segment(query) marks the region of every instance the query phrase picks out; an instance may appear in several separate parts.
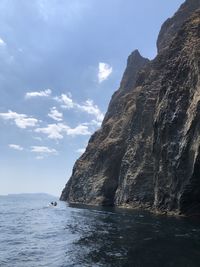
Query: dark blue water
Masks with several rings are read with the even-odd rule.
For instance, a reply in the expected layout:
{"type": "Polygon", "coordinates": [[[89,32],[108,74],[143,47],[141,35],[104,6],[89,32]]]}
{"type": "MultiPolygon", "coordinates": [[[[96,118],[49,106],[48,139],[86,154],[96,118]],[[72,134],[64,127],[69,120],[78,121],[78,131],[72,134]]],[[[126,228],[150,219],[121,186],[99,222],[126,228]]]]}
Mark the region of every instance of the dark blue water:
{"type": "Polygon", "coordinates": [[[78,206],[69,206],[62,202],[58,202],[58,207],[48,207],[49,202],[55,198],[43,195],[24,195],[20,196],[14,196],[0,197],[0,266],[3,267],[63,267],[78,266],[82,267],[103,266],[107,267],[111,266],[156,267],[172,266],[179,267],[200,267],[200,221],[159,216],[154,216],[148,213],[140,211],[117,210],[96,208],[89,208],[78,206]]]}

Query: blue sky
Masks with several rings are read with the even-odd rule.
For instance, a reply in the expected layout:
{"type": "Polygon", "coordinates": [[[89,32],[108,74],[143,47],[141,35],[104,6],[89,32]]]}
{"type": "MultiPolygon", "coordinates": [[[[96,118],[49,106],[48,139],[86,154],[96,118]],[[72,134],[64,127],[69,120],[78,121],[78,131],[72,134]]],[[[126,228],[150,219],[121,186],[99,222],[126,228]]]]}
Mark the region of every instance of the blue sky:
{"type": "Polygon", "coordinates": [[[156,39],[162,23],[176,11],[183,0],[164,1],[134,0],[70,0],[0,0],[0,150],[0,194],[31,192],[45,192],[59,196],[70,175],[74,162],[80,156],[87,144],[90,135],[99,128],[112,94],[118,88],[126,63],[127,57],[133,50],[138,49],[144,57],[153,58],[156,54],[156,39]]]}

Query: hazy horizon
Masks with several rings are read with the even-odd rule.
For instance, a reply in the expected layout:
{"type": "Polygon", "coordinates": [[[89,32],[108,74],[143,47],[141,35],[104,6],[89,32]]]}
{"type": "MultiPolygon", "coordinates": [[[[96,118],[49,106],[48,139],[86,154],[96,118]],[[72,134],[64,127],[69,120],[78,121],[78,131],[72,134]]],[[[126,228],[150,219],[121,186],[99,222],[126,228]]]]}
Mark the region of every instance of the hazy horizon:
{"type": "Polygon", "coordinates": [[[161,26],[166,19],[174,14],[184,0],[164,1],[132,1],[112,0],[108,1],[86,0],[53,1],[39,0],[30,1],[22,0],[1,0],[0,5],[0,55],[1,59],[0,86],[1,90],[0,109],[0,129],[1,133],[0,144],[2,153],[0,157],[1,175],[0,195],[43,192],[52,195],[59,196],[72,172],[72,168],[76,160],[83,152],[92,133],[99,128],[112,95],[118,88],[125,68],[128,55],[137,48],[143,56],[152,59],[156,54],[156,40],[161,26]]]}
{"type": "Polygon", "coordinates": [[[12,196],[16,196],[29,195],[36,195],[34,196],[39,195],[45,195],[54,197],[58,197],[59,199],[59,196],[53,195],[48,193],[42,192],[37,192],[33,193],[25,192],[24,193],[22,192],[20,193],[13,193],[3,194],[1,195],[0,193],[0,197],[12,196]]]}

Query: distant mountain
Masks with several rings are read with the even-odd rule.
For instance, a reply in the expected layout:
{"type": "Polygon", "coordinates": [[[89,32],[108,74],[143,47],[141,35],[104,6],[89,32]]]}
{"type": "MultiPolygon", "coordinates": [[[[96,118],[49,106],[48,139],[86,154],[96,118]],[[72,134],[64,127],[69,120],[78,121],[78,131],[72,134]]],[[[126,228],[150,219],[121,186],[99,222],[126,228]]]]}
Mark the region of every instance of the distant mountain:
{"type": "Polygon", "coordinates": [[[85,152],[75,164],[73,170],[72,175],[61,195],[61,200],[72,202],[100,205],[111,205],[133,207],[142,207],[156,211],[171,212],[178,214],[200,214],[200,9],[200,0],[187,0],[180,8],[172,18],[167,20],[162,27],[158,39],[158,55],[152,62],[142,57],[138,51],[134,51],[128,59],[127,66],[119,90],[113,95],[106,115],[100,130],[93,134],[85,152]]]}
{"type": "Polygon", "coordinates": [[[49,197],[47,198],[51,197],[53,198],[57,197],[46,193],[20,193],[18,194],[12,194],[4,195],[2,196],[21,197],[38,197],[36,198],[43,197],[49,197]]]}

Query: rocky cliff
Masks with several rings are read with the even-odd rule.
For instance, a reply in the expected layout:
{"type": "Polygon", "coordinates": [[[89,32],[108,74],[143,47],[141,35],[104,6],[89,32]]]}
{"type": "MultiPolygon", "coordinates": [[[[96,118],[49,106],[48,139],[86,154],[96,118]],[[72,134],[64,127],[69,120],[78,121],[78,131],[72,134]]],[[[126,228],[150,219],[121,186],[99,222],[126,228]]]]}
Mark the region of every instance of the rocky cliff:
{"type": "Polygon", "coordinates": [[[177,13],[162,26],[158,41],[158,55],[152,62],[142,57],[137,50],[129,56],[126,69],[119,89],[114,94],[109,105],[108,110],[101,127],[90,139],[86,151],[75,164],[71,177],[61,195],[61,200],[80,203],[106,205],[112,205],[149,208],[162,211],[189,214],[200,213],[200,72],[200,10],[200,0],[187,0],[181,7],[177,13]]]}
{"type": "Polygon", "coordinates": [[[192,14],[194,12],[200,7],[200,0],[186,0],[181,6],[177,12],[175,13],[173,17],[168,19],[162,26],[158,37],[157,44],[158,52],[160,52],[168,47],[172,40],[180,29],[182,25],[192,14]]]}

